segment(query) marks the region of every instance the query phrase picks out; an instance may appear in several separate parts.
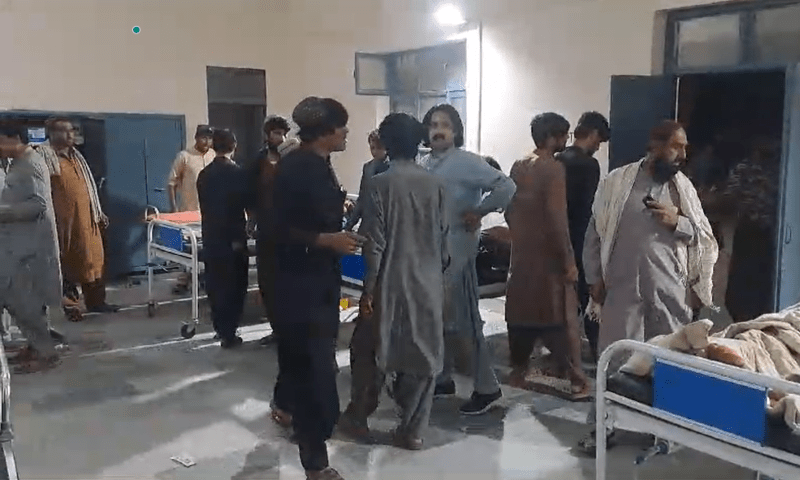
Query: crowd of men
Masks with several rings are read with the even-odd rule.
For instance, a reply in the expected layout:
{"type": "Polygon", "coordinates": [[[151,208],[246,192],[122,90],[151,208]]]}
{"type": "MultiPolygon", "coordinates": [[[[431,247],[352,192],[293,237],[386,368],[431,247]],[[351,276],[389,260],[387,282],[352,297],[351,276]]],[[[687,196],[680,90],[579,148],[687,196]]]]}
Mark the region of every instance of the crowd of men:
{"type": "MultiPolygon", "coordinates": [[[[523,387],[540,378],[561,379],[554,392],[576,401],[590,398],[589,382],[581,367],[580,314],[595,319],[584,326],[594,357],[621,338],[644,340],[691,322],[700,305],[711,305],[711,278],[718,247],[693,185],[680,171],[686,160],[687,135],[678,123],[666,121],[652,131],[647,157],[614,171],[601,182],[599,165],[593,155],[610,136],[608,121],[599,113],[589,111],[580,118],[569,149],[570,123],[558,113],[536,115],[530,126],[535,150],[512,166],[509,177],[482,157],[464,149],[464,127],[457,111],[450,105],[435,106],[420,121],[406,114],[390,114],[367,139],[373,159],[365,165],[357,205],[349,205],[331,163],[332,154],[346,150],[349,114],[335,99],[310,97],[297,104],[291,119],[299,128],[296,139],[288,139],[289,119],[271,115],[264,124],[265,146],[255,161],[243,168],[233,158],[238,143],[232,131],[199,125],[194,146],[178,155],[168,185],[173,210],[201,210],[206,285],[214,327],[223,348],[235,348],[243,343],[237,333],[247,287],[248,237],[256,236],[259,287],[267,316],[277,345],[279,372],[274,391],[272,419],[293,431],[308,479],[341,479],[328,462],[326,443],[336,429],[359,441],[374,441],[369,422],[385,385],[399,407],[400,422],[393,435],[397,447],[420,450],[435,397],[456,394],[453,374],[457,346],[468,345],[473,361],[471,397],[459,408],[462,415],[481,415],[503,396],[483,332],[475,267],[483,218],[504,213],[513,243],[506,306],[512,372],[509,384],[523,387]],[[340,257],[362,250],[367,267],[351,349],[352,387],[350,403],[341,416],[336,381],[335,347],[339,329],[340,257]],[[539,370],[528,363],[538,340],[552,353],[553,369],[539,370]],[[421,144],[431,150],[418,160],[421,144]]],[[[8,260],[0,264],[0,301],[13,315],[31,345],[24,363],[28,371],[54,366],[58,360],[46,313],[66,307],[61,271],[68,285],[81,285],[88,310],[114,311],[104,300],[102,230],[107,225],[87,163],[74,147],[74,129],[68,120],[56,119],[48,123],[49,142],[37,149],[28,146],[26,130],[8,123],[0,126],[0,149],[4,158],[0,208],[0,247],[8,260]]],[[[178,291],[187,288],[187,276],[181,276],[178,291]]],[[[591,450],[592,436],[582,446],[591,450]]]]}

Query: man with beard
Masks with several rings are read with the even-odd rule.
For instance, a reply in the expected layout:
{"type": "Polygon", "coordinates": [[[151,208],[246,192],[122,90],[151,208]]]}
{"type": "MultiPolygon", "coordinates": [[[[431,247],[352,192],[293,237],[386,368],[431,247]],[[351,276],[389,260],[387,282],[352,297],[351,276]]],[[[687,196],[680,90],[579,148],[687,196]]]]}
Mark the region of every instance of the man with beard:
{"type": "Polygon", "coordinates": [[[578,273],[578,297],[580,304],[580,310],[585,319],[584,327],[590,346],[593,358],[597,362],[597,344],[599,332],[599,324],[589,320],[585,313],[590,298],[588,286],[585,279],[582,257],[584,238],[591,215],[591,208],[600,178],[600,167],[598,162],[593,156],[610,137],[610,130],[608,122],[604,116],[597,112],[586,112],[580,118],[574,132],[575,139],[572,145],[556,157],[564,166],[566,174],[566,190],[570,236],[578,273]]]}
{"type": "Polygon", "coordinates": [[[474,390],[469,401],[459,409],[463,415],[477,415],[485,413],[502,395],[492,364],[492,360],[483,333],[483,322],[480,315],[476,263],[479,245],[481,220],[489,212],[505,209],[514,194],[515,186],[511,179],[488,164],[481,156],[463,150],[464,130],[459,114],[453,106],[444,103],[429,110],[422,122],[428,130],[428,145],[432,152],[421,160],[422,165],[443,181],[448,198],[447,211],[449,225],[448,246],[452,261],[445,275],[445,325],[446,347],[444,369],[436,388],[436,396],[456,394],[455,384],[452,378],[455,356],[453,348],[460,343],[470,345],[474,360],[474,390]]]}
{"type": "MultiPolygon", "coordinates": [[[[586,278],[593,301],[602,307],[599,340],[599,352],[620,339],[646,341],[658,335],[670,334],[693,320],[693,303],[712,306],[712,276],[718,253],[718,246],[693,184],[680,170],[686,161],[687,135],[679,123],[667,119],[651,131],[648,155],[640,161],[614,170],[599,186],[592,209],[592,216],[587,230],[583,255],[586,278]]],[[[594,452],[595,440],[592,435],[581,440],[580,447],[588,453],[594,452]]],[[[615,359],[611,368],[619,367],[621,359],[615,359]]]]}
{"type": "MultiPolygon", "coordinates": [[[[199,173],[214,160],[216,154],[212,148],[212,141],[213,129],[207,125],[198,125],[195,134],[195,143],[192,147],[180,152],[174,160],[168,181],[167,192],[172,212],[200,211],[196,184],[199,173]]],[[[188,293],[191,282],[191,275],[184,271],[179,276],[173,293],[177,295],[188,293]]]]}
{"type": "MultiPolygon", "coordinates": [[[[260,151],[257,158],[248,169],[247,177],[250,182],[250,219],[256,230],[257,268],[260,294],[267,318],[270,322],[274,317],[275,239],[273,221],[273,202],[274,180],[281,156],[290,152],[299,143],[295,140],[285,140],[290,128],[287,118],[271,114],[265,120],[263,130],[265,145],[260,151]]],[[[274,338],[272,334],[261,339],[261,345],[268,345],[274,338]]]]}
{"type": "Polygon", "coordinates": [[[331,163],[331,154],[346,150],[349,114],[342,104],[331,98],[307,97],[293,110],[292,119],[299,127],[300,147],[282,159],[275,178],[274,195],[274,215],[277,241],[276,246],[275,295],[281,300],[275,303],[275,319],[271,321],[277,337],[279,371],[281,376],[276,387],[275,403],[282,413],[276,420],[291,423],[297,439],[301,462],[309,480],[338,480],[342,478],[329,464],[326,443],[332,434],[340,413],[336,380],[335,343],[338,333],[341,272],[339,260],[341,255],[355,253],[362,242],[358,236],[349,232],[342,232],[345,196],[331,163]]]}
{"type": "MultiPolygon", "coordinates": [[[[103,212],[96,183],[87,161],[75,146],[76,132],[72,122],[65,118],[51,118],[46,122],[49,140],[38,147],[37,151],[44,159],[51,177],[52,197],[58,232],[63,278],[68,287],[64,301],[65,309],[72,310],[77,308],[76,285],[80,285],[86,307],[92,313],[112,313],[118,311],[120,307],[106,303],[104,234],[110,220],[103,212]]],[[[79,320],[79,315],[70,316],[74,319],[79,320]]]]}
{"type": "MultiPolygon", "coordinates": [[[[570,126],[567,120],[555,113],[545,113],[535,117],[531,123],[531,134],[537,149],[527,158],[516,162],[511,169],[511,177],[517,189],[506,214],[512,238],[511,268],[507,288],[506,316],[512,371],[512,386],[526,387],[529,362],[536,340],[541,338],[555,360],[558,370],[555,375],[537,375],[567,379],[569,385],[562,388],[555,387],[554,393],[561,394],[572,400],[585,400],[589,394],[589,383],[581,368],[580,341],[578,329],[576,283],[579,277],[573,253],[568,222],[565,167],[555,159],[555,154],[565,149],[570,126]]],[[[530,385],[544,385],[539,382],[530,385]]]]}

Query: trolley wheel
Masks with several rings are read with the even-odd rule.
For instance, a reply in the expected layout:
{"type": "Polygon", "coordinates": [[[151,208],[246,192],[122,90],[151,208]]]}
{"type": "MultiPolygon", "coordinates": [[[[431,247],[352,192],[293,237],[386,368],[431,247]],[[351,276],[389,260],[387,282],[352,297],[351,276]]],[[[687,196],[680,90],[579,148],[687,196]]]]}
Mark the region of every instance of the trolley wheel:
{"type": "Polygon", "coordinates": [[[184,324],[181,328],[181,336],[186,339],[189,339],[194,337],[196,333],[196,327],[193,325],[184,324]]]}
{"type": "Polygon", "coordinates": [[[157,305],[155,302],[149,302],[147,306],[147,313],[148,317],[152,318],[154,317],[156,313],[157,305]]]}

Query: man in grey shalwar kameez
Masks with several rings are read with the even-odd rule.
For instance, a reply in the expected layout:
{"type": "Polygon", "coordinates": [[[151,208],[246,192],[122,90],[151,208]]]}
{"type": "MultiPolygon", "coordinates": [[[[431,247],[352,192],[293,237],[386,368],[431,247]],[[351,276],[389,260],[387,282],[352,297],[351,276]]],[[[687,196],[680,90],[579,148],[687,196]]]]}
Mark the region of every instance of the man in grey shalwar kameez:
{"type": "Polygon", "coordinates": [[[0,194],[0,254],[3,260],[0,264],[0,310],[7,309],[29,343],[29,349],[20,354],[21,363],[18,373],[27,373],[49,368],[58,363],[58,354],[49,329],[46,309],[58,311],[61,305],[61,279],[55,221],[50,190],[49,175],[45,162],[28,144],[27,132],[24,127],[4,123],[0,128],[0,149],[3,158],[2,167],[5,173],[5,186],[0,194]]]}
{"type": "MultiPolygon", "coordinates": [[[[712,275],[718,252],[717,244],[692,183],[680,170],[686,159],[687,138],[684,129],[675,121],[665,121],[651,131],[649,154],[644,160],[614,170],[599,186],[593,206],[593,213],[586,234],[583,256],[586,279],[591,291],[592,302],[601,307],[599,346],[600,353],[614,342],[623,339],[646,341],[658,335],[670,334],[693,320],[693,307],[712,306],[712,275]]],[[[588,452],[594,450],[594,439],[591,435],[582,441],[581,447],[588,452]]],[[[610,368],[618,368],[624,359],[615,359],[610,368]]]]}
{"type": "MultiPolygon", "coordinates": [[[[367,271],[361,303],[361,316],[357,328],[368,326],[375,336],[377,365],[381,373],[377,379],[382,385],[384,374],[394,374],[391,391],[401,411],[401,422],[395,433],[395,442],[400,447],[415,450],[422,448],[422,435],[429,422],[436,377],[442,370],[444,353],[443,321],[444,303],[444,272],[449,262],[447,243],[446,195],[442,182],[413,161],[426,131],[415,118],[405,114],[391,114],[382,122],[379,132],[391,160],[389,170],[371,179],[364,205],[365,210],[360,233],[368,239],[364,249],[367,271]]],[[[369,389],[374,397],[363,405],[364,399],[354,398],[340,421],[340,428],[346,425],[351,432],[353,427],[366,425],[366,418],[375,410],[380,389],[369,389]]]]}
{"type": "Polygon", "coordinates": [[[455,395],[455,385],[452,379],[455,352],[451,348],[460,338],[472,345],[474,388],[470,401],[460,408],[461,414],[478,415],[486,412],[502,395],[492,364],[492,360],[483,335],[483,322],[480,315],[476,266],[481,220],[488,213],[505,209],[516,190],[514,182],[503,173],[491,167],[482,157],[462,149],[464,129],[458,113],[451,105],[443,104],[432,108],[426,115],[423,123],[428,130],[428,145],[433,151],[422,160],[422,165],[443,181],[448,199],[449,247],[451,262],[445,277],[445,321],[446,349],[444,370],[436,388],[436,395],[455,395]]]}

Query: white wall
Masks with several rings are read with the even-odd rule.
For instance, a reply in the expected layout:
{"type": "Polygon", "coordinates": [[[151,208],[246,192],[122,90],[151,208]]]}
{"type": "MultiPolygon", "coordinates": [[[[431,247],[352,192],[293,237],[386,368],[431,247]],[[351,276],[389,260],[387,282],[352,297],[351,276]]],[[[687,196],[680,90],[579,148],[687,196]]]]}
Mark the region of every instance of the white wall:
{"type": "MultiPolygon", "coordinates": [[[[432,16],[437,0],[224,0],[0,0],[0,38],[7,47],[0,79],[0,107],[55,110],[157,112],[186,114],[188,131],[207,119],[205,72],[206,65],[259,68],[267,70],[269,112],[288,114],[299,99],[311,94],[337,97],[351,112],[351,139],[348,150],[336,162],[342,182],[352,191],[357,187],[361,164],[368,156],[366,133],[378,123],[386,109],[386,100],[355,95],[353,73],[354,51],[389,51],[425,46],[444,40],[450,34],[434,24],[432,16]],[[130,31],[135,24],[143,29],[137,36],[130,31]]],[[[655,11],[712,1],[708,0],[451,0],[463,7],[467,19],[483,23],[482,151],[495,156],[506,169],[532,147],[527,125],[534,114],[548,110],[560,112],[574,122],[584,110],[594,109],[606,113],[609,107],[609,77],[613,74],[649,74],[651,69],[655,11]]]]}

